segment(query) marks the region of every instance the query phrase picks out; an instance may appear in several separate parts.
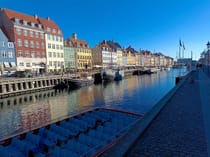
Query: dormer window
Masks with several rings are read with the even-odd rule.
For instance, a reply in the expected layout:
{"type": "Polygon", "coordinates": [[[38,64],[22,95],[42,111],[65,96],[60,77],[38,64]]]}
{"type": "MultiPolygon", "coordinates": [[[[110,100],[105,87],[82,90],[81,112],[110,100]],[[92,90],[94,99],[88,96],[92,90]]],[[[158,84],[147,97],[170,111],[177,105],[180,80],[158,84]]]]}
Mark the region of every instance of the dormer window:
{"type": "Polygon", "coordinates": [[[51,32],[51,30],[48,26],[47,28],[47,32],[51,32]]]}
{"type": "Polygon", "coordinates": [[[31,23],[31,27],[33,27],[34,29],[35,25],[32,21],[31,23]]]}
{"type": "Polygon", "coordinates": [[[54,33],[56,33],[56,30],[54,29],[51,31],[54,33]]]}
{"type": "Polygon", "coordinates": [[[38,24],[38,28],[41,29],[42,29],[42,25],[40,24],[38,24]]]}
{"type": "Polygon", "coordinates": [[[20,19],[16,18],[15,17],[15,22],[16,24],[20,24],[20,19]]]}
{"type": "Polygon", "coordinates": [[[23,20],[23,25],[26,26],[27,26],[27,21],[23,20]]]}
{"type": "Polygon", "coordinates": [[[61,32],[62,31],[58,30],[58,34],[61,34],[61,32]]]}

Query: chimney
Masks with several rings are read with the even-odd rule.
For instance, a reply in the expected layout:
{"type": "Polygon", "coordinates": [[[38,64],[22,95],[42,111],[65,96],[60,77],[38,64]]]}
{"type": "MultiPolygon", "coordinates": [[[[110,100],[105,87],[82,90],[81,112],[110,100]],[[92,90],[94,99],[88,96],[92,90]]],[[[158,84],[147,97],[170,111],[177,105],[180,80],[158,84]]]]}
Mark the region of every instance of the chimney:
{"type": "Polygon", "coordinates": [[[73,39],[77,40],[77,34],[75,33],[73,33],[73,39]]]}
{"type": "Polygon", "coordinates": [[[38,15],[36,13],[34,16],[35,19],[38,19],[38,15]]]}
{"type": "Polygon", "coordinates": [[[50,17],[47,17],[48,22],[50,19],[50,17]]]}

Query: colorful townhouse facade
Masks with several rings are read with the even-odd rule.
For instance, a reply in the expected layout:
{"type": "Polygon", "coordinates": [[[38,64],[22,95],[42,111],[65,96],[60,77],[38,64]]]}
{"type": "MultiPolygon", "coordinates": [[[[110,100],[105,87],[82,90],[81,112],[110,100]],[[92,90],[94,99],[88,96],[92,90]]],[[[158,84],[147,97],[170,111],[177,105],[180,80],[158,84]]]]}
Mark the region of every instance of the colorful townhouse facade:
{"type": "Polygon", "coordinates": [[[115,56],[111,58],[117,57],[116,58],[116,62],[114,58],[113,60],[113,63],[118,67],[123,66],[123,60],[122,62],[123,58],[122,60],[123,56],[123,52],[121,47],[119,43],[115,42],[112,40],[108,40],[107,43],[111,48],[113,52],[112,55],[113,56],[115,56]]]}
{"type": "Polygon", "coordinates": [[[64,59],[63,54],[63,36],[61,31],[55,22],[48,18],[46,19],[38,17],[37,15],[33,16],[28,15],[7,9],[1,8],[0,11],[0,27],[5,33],[10,41],[15,43],[16,58],[17,66],[17,71],[23,71],[28,70],[32,72],[41,73],[50,71],[54,71],[61,70],[63,66],[64,59]]]}
{"type": "Polygon", "coordinates": [[[112,48],[109,45],[106,40],[105,40],[101,42],[93,48],[93,55],[95,59],[97,54],[98,57],[101,57],[101,67],[105,68],[109,67],[107,68],[113,67],[117,67],[117,52],[114,52],[112,48]]]}
{"type": "Polygon", "coordinates": [[[64,68],[66,72],[74,72],[76,68],[76,48],[70,46],[71,44],[69,43],[68,45],[67,40],[65,40],[64,43],[64,68]]]}
{"type": "MultiPolygon", "coordinates": [[[[75,57],[75,65],[76,71],[78,71],[91,70],[93,66],[92,63],[92,50],[89,46],[89,45],[86,41],[78,39],[76,34],[75,32],[71,38],[67,38],[64,43],[66,48],[64,49],[69,49],[70,52],[75,54],[76,55],[71,54],[71,58],[69,59],[68,60],[67,55],[68,54],[65,54],[66,57],[64,58],[65,60],[65,64],[66,62],[68,66],[68,62],[73,61],[73,57],[75,57]]],[[[69,52],[65,51],[65,53],[67,53],[69,52]]],[[[67,67],[65,68],[70,68],[68,67],[67,67]]]]}
{"type": "Polygon", "coordinates": [[[0,75],[7,74],[11,72],[16,71],[16,60],[15,47],[14,42],[10,42],[7,37],[0,28],[0,75]]]}
{"type": "Polygon", "coordinates": [[[64,52],[63,47],[64,47],[62,31],[61,30],[55,22],[48,17],[46,19],[38,17],[38,20],[41,25],[42,25],[45,37],[46,53],[46,65],[45,63],[46,71],[49,72],[56,72],[63,71],[64,69],[64,52]]]}
{"type": "Polygon", "coordinates": [[[15,43],[16,58],[17,64],[17,70],[20,71],[26,70],[35,71],[41,71],[46,67],[40,67],[41,64],[46,62],[46,55],[45,42],[44,33],[42,29],[42,26],[35,17],[24,14],[10,10],[6,9],[1,9],[0,12],[0,26],[1,28],[5,33],[10,41],[15,43]]]}
{"type": "Polygon", "coordinates": [[[136,55],[137,51],[133,48],[130,46],[128,48],[124,49],[123,53],[124,53],[127,59],[125,60],[127,60],[126,63],[127,61],[126,65],[129,66],[135,66],[136,64],[136,55]]]}

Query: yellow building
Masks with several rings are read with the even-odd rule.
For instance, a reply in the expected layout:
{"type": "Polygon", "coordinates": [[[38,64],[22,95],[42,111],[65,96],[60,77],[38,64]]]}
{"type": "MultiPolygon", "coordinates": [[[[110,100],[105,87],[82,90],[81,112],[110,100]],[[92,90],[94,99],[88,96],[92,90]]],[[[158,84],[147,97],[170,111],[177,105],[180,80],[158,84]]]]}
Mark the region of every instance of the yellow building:
{"type": "Polygon", "coordinates": [[[136,65],[136,55],[137,51],[133,48],[132,48],[129,46],[128,48],[124,50],[124,54],[126,54],[127,64],[128,65],[136,65]]]}
{"type": "Polygon", "coordinates": [[[77,34],[74,33],[72,38],[68,38],[66,41],[66,45],[67,43],[69,47],[75,48],[75,56],[76,70],[78,71],[91,70],[92,68],[92,51],[89,47],[89,44],[85,41],[77,39],[77,34]]]}

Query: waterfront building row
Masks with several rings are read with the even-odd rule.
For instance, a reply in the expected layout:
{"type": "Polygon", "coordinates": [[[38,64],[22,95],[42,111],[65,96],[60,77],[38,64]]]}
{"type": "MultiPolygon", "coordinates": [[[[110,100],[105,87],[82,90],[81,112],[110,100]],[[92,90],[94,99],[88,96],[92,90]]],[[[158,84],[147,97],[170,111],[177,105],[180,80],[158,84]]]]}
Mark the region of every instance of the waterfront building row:
{"type": "Polygon", "coordinates": [[[0,11],[0,50],[0,64],[1,74],[8,73],[14,71],[25,71],[27,70],[33,73],[58,72],[71,71],[77,71],[90,70],[94,68],[101,67],[143,66],[151,67],[156,66],[171,66],[173,63],[173,59],[160,53],[152,53],[149,51],[137,51],[130,46],[127,48],[122,48],[117,42],[104,40],[92,48],[90,48],[88,42],[78,39],[76,34],[64,40],[62,31],[56,23],[48,17],[46,18],[42,18],[36,15],[32,16],[7,9],[1,8],[0,11]]]}

